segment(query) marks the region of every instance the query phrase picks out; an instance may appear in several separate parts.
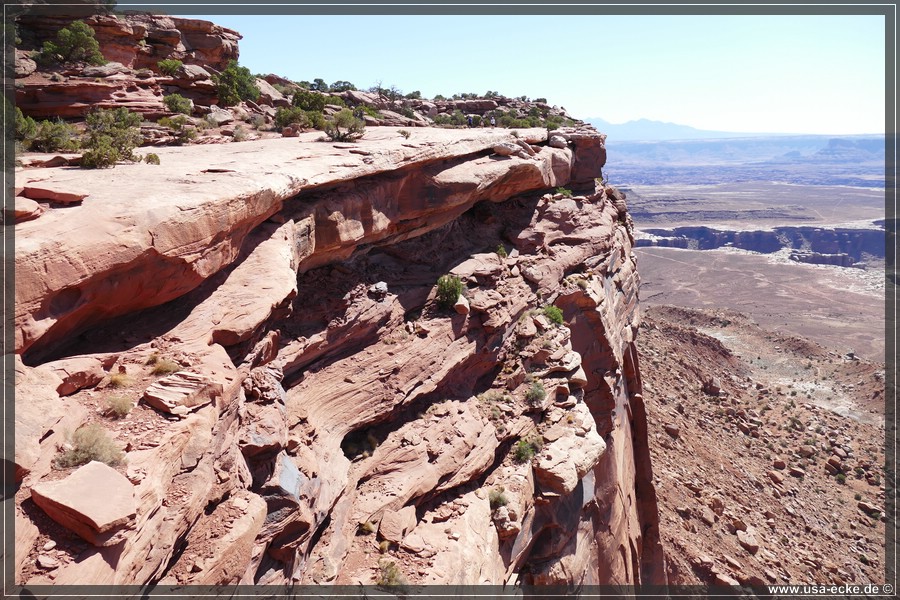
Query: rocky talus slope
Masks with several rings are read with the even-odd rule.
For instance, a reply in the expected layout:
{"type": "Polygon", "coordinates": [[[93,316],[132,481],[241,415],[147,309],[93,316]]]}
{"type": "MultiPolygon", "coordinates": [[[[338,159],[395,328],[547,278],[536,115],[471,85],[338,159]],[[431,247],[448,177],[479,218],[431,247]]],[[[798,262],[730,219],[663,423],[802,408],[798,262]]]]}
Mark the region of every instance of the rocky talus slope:
{"type": "Polygon", "coordinates": [[[102,171],[53,168],[17,170],[16,191],[40,205],[39,217],[16,224],[16,567],[18,583],[191,584],[373,583],[399,577],[411,583],[661,583],[665,576],[635,340],[640,323],[632,228],[621,194],[595,182],[605,161],[604,137],[590,129],[558,131],[565,143],[548,144],[547,130],[417,130],[407,139],[383,126],[355,144],[316,143],[319,133],[217,146],[159,148],[160,165],[124,164],[102,171]],[[84,424],[96,424],[124,454],[124,463],[61,468],[53,461],[73,445],[72,434],[84,424]],[[448,272],[461,278],[465,293],[452,309],[436,303],[436,280],[448,272]],[[122,419],[110,416],[107,406],[124,401],[133,407],[122,419]],[[562,309],[563,323],[556,322],[548,304],[562,309]],[[565,185],[574,195],[550,191],[565,185]]]}

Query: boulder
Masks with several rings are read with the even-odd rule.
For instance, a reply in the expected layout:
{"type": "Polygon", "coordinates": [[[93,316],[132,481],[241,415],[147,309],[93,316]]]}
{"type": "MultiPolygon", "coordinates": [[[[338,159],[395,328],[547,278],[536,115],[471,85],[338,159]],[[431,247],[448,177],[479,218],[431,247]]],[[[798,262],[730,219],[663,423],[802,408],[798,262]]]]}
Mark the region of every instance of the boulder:
{"type": "Polygon", "coordinates": [[[164,378],[147,387],[142,400],[153,407],[165,412],[177,415],[184,415],[211,402],[217,397],[222,395],[223,389],[221,384],[214,383],[204,376],[188,371],[180,371],[164,378]]]}
{"type": "Polygon", "coordinates": [[[16,195],[14,209],[14,219],[15,223],[24,222],[38,218],[45,211],[38,203],[31,199],[16,195]]]}
{"type": "Polygon", "coordinates": [[[566,140],[562,136],[558,135],[551,135],[549,140],[548,145],[555,148],[567,148],[568,144],[566,140]]]}
{"type": "Polygon", "coordinates": [[[470,305],[468,299],[464,295],[460,295],[454,305],[454,310],[459,314],[468,314],[470,311],[470,305]]]}
{"type": "Polygon", "coordinates": [[[406,535],[414,529],[417,523],[415,506],[407,506],[395,511],[386,510],[381,519],[378,532],[380,537],[391,542],[400,543],[406,535]]]}
{"type": "Polygon", "coordinates": [[[27,52],[16,50],[15,59],[15,77],[18,78],[27,77],[36,71],[37,67],[35,61],[31,59],[27,52]]]}
{"type": "Polygon", "coordinates": [[[78,469],[64,479],[50,482],[40,482],[31,488],[31,499],[51,518],[95,546],[106,546],[115,545],[125,540],[126,532],[134,526],[136,509],[133,487],[126,477],[107,465],[96,461],[92,461],[78,469]]]}
{"type": "Polygon", "coordinates": [[[104,65],[85,67],[81,74],[85,77],[97,77],[104,78],[119,74],[129,74],[133,71],[119,62],[109,62],[104,65]]]}
{"type": "Polygon", "coordinates": [[[235,121],[234,116],[230,111],[222,109],[216,106],[212,106],[207,118],[217,126],[221,126],[235,121]]]}

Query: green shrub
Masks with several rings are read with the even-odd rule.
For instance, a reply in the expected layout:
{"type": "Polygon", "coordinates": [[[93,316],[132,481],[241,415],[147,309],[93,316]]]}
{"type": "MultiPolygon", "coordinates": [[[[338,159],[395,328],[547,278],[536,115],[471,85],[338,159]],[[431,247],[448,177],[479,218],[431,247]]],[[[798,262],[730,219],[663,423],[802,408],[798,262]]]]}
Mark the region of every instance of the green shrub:
{"type": "Polygon", "coordinates": [[[111,396],[105,400],[106,408],[105,406],[104,415],[114,418],[123,418],[129,414],[133,407],[133,403],[129,398],[122,396],[111,396]]]}
{"type": "Polygon", "coordinates": [[[437,300],[439,305],[444,308],[452,308],[463,291],[463,283],[459,278],[453,275],[443,275],[438,279],[437,286],[437,300]]]}
{"type": "Polygon", "coordinates": [[[84,62],[94,65],[101,65],[107,63],[100,51],[93,29],[83,21],[77,20],[57,32],[56,40],[44,42],[41,51],[34,57],[36,61],[44,65],[59,63],[84,62]]]}
{"type": "Polygon", "coordinates": [[[356,140],[363,136],[365,132],[365,122],[354,116],[352,112],[348,109],[343,109],[332,116],[331,121],[326,121],[324,127],[324,131],[329,140],[337,142],[347,142],[356,140]]]}
{"type": "Polygon", "coordinates": [[[515,460],[520,463],[524,463],[530,461],[541,447],[541,444],[535,440],[520,439],[514,447],[513,456],[515,460]]]}
{"type": "Polygon", "coordinates": [[[569,189],[562,187],[558,187],[556,190],[556,194],[562,195],[563,196],[569,198],[573,196],[573,192],[569,189]]]}
{"type": "Polygon", "coordinates": [[[192,110],[192,101],[176,93],[164,97],[164,103],[169,111],[175,113],[181,113],[186,115],[190,115],[192,110]]]}
{"type": "Polygon", "coordinates": [[[354,85],[348,81],[339,80],[330,85],[330,91],[335,92],[354,91],[358,88],[354,85]]]}
{"type": "Polygon", "coordinates": [[[489,504],[491,509],[495,510],[499,508],[508,504],[508,500],[504,493],[504,487],[499,487],[501,488],[494,489],[489,492],[489,504]]]}
{"type": "Polygon", "coordinates": [[[838,473],[835,477],[836,482],[839,484],[844,485],[846,481],[846,476],[842,473],[838,473]]]}
{"type": "Polygon", "coordinates": [[[374,108],[368,105],[362,105],[357,108],[361,108],[364,114],[377,119],[383,118],[382,114],[374,108]]]}
{"type": "Polygon", "coordinates": [[[160,163],[160,159],[158,155],[154,153],[148,153],[144,158],[144,162],[148,164],[159,165],[160,163]]]}
{"type": "Polygon", "coordinates": [[[32,139],[33,140],[37,132],[38,126],[36,122],[33,118],[25,116],[19,107],[15,107],[16,121],[15,140],[27,141],[29,145],[32,139]]]}
{"type": "MultiPolygon", "coordinates": [[[[79,145],[76,128],[58,119],[54,121],[45,120],[38,123],[31,139],[24,140],[26,147],[31,150],[41,152],[70,151],[78,149],[79,145]]],[[[25,124],[26,129],[30,126],[25,124]]]]}
{"type": "Polygon", "coordinates": [[[407,130],[403,129],[399,130],[398,129],[398,134],[402,136],[405,139],[409,139],[410,135],[411,137],[411,132],[407,130]]]}
{"type": "Polygon", "coordinates": [[[380,587],[400,587],[408,585],[406,581],[399,569],[394,562],[382,561],[379,566],[380,572],[379,576],[376,580],[376,585],[380,587]]]}
{"type": "Polygon", "coordinates": [[[306,111],[323,111],[327,103],[325,94],[304,90],[299,90],[292,96],[292,106],[300,108],[306,111]]]}
{"type": "Polygon", "coordinates": [[[504,245],[500,243],[495,251],[497,255],[501,258],[507,258],[508,254],[506,250],[504,245]]]}
{"type": "Polygon", "coordinates": [[[157,66],[160,72],[161,73],[168,76],[174,76],[183,65],[182,60],[172,59],[164,59],[157,62],[157,66]]]}
{"type": "Polygon", "coordinates": [[[216,85],[220,105],[224,107],[236,105],[243,100],[257,101],[260,93],[259,89],[252,74],[246,67],[242,67],[234,60],[230,60],[221,74],[212,76],[213,81],[216,85]]]}
{"type": "Polygon", "coordinates": [[[250,121],[250,125],[257,131],[262,130],[266,127],[266,118],[261,115],[254,115],[250,121]]]}
{"type": "Polygon", "coordinates": [[[104,429],[97,423],[82,426],[74,432],[71,442],[72,448],[62,453],[55,461],[59,467],[65,468],[83,465],[95,460],[111,466],[116,466],[122,463],[124,459],[124,454],[107,435],[104,429]]]}
{"type": "Polygon", "coordinates": [[[241,142],[247,140],[247,131],[240,125],[235,127],[233,134],[233,142],[241,142]]]}
{"type": "Polygon", "coordinates": [[[129,111],[123,107],[112,110],[97,109],[86,116],[87,151],[82,155],[81,168],[95,168],[112,167],[120,160],[134,160],[133,150],[143,141],[139,128],[141,121],[140,115],[129,111]]]}
{"type": "Polygon", "coordinates": [[[276,114],[274,119],[276,127],[283,128],[297,123],[301,128],[307,128],[313,126],[305,110],[299,107],[283,107],[277,109],[276,114]]]}
{"type": "Polygon", "coordinates": [[[542,382],[536,380],[532,382],[531,386],[525,395],[525,398],[528,403],[534,406],[539,405],[543,402],[546,397],[546,391],[542,383],[542,382]]]}
{"type": "Polygon", "coordinates": [[[92,147],[83,152],[79,166],[82,168],[94,169],[99,168],[113,168],[120,158],[118,150],[114,148],[109,138],[101,138],[94,143],[92,147]]]}
{"type": "Polygon", "coordinates": [[[197,135],[197,130],[193,127],[187,126],[188,120],[184,115],[179,115],[175,117],[162,117],[157,123],[170,129],[175,133],[175,144],[182,145],[196,139],[197,135]]]}
{"type": "Polygon", "coordinates": [[[562,311],[557,307],[552,305],[548,305],[543,307],[543,313],[545,317],[553,323],[561,325],[564,321],[562,311]]]}

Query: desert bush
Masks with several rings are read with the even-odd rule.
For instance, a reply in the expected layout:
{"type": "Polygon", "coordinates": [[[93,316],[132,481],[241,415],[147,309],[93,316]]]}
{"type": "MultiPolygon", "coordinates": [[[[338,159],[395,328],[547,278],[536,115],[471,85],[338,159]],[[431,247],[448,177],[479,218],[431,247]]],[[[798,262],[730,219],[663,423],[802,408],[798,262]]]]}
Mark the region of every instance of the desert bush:
{"type": "Polygon", "coordinates": [[[197,131],[194,127],[188,126],[188,119],[183,115],[179,115],[175,117],[162,117],[157,123],[170,129],[175,133],[175,144],[182,145],[188,143],[197,138],[197,131]]]}
{"type": "Polygon", "coordinates": [[[565,197],[571,197],[573,196],[573,192],[571,190],[564,187],[559,187],[557,188],[556,189],[556,193],[565,197]]]}
{"type": "Polygon", "coordinates": [[[369,535],[375,533],[377,527],[370,521],[358,522],[357,533],[363,535],[369,535]]]}
{"type": "Polygon", "coordinates": [[[543,307],[543,313],[545,317],[553,323],[561,325],[564,321],[562,311],[557,307],[553,305],[548,305],[543,307]]]}
{"type": "Polygon", "coordinates": [[[114,418],[123,418],[128,415],[133,407],[133,403],[129,398],[122,396],[112,396],[106,399],[105,404],[104,415],[114,418]]]}
{"type": "Polygon", "coordinates": [[[398,134],[402,136],[405,139],[409,139],[410,135],[411,137],[411,132],[407,130],[403,129],[399,130],[398,129],[398,134]]]}
{"type": "Polygon", "coordinates": [[[532,405],[540,405],[546,397],[546,391],[542,383],[542,382],[536,380],[532,382],[531,386],[525,395],[525,398],[528,403],[532,405]]]}
{"type": "Polygon", "coordinates": [[[311,126],[311,122],[305,110],[299,107],[283,107],[277,109],[274,119],[276,127],[281,128],[294,124],[298,124],[302,128],[306,128],[311,126]]]}
{"type": "Polygon", "coordinates": [[[151,371],[151,375],[165,375],[179,371],[181,367],[177,362],[167,359],[159,359],[154,363],[154,367],[151,371]]]}
{"type": "Polygon", "coordinates": [[[355,85],[348,81],[338,80],[331,84],[330,91],[334,92],[353,91],[357,89],[355,85]]]}
{"type": "Polygon", "coordinates": [[[131,378],[125,373],[112,373],[109,378],[109,387],[114,388],[121,388],[126,387],[132,383],[131,378]]]}
{"type": "Polygon", "coordinates": [[[212,76],[213,81],[216,85],[220,105],[224,107],[236,105],[243,100],[257,101],[260,93],[259,89],[252,74],[246,67],[242,67],[234,60],[230,60],[221,74],[212,76]]]}
{"type": "Polygon", "coordinates": [[[261,115],[254,115],[250,121],[250,126],[257,130],[263,130],[266,126],[266,118],[261,115]]]}
{"type": "Polygon", "coordinates": [[[835,477],[836,482],[839,484],[844,485],[846,482],[846,476],[842,473],[838,473],[835,477]]]}
{"type": "Polygon", "coordinates": [[[15,139],[30,142],[35,136],[37,132],[38,126],[36,122],[33,118],[24,115],[19,107],[15,107],[15,139]]]}
{"type": "Polygon", "coordinates": [[[170,112],[179,113],[190,115],[192,110],[192,102],[188,99],[176,93],[164,97],[163,101],[167,108],[170,112]]]}
{"type": "Polygon", "coordinates": [[[495,251],[497,255],[501,258],[507,258],[508,254],[506,250],[504,245],[502,243],[497,246],[497,248],[495,251]]]}
{"type": "Polygon", "coordinates": [[[445,308],[452,308],[463,291],[463,284],[459,277],[450,274],[439,277],[437,284],[437,300],[439,305],[445,308]]]}
{"type": "MultiPolygon", "coordinates": [[[[25,146],[31,150],[41,152],[72,151],[78,149],[79,143],[77,136],[77,131],[75,127],[58,119],[53,121],[45,120],[36,124],[32,138],[23,140],[25,146]]],[[[25,124],[25,128],[29,129],[29,124],[25,124]]]]}
{"type": "Polygon", "coordinates": [[[300,108],[306,111],[322,111],[327,103],[326,96],[323,94],[305,90],[299,90],[292,96],[292,106],[300,108]]]}
{"type": "Polygon", "coordinates": [[[133,150],[143,141],[139,128],[141,121],[140,115],[129,111],[123,107],[112,110],[99,109],[89,113],[86,118],[87,151],[82,155],[81,168],[95,168],[112,167],[120,160],[134,160],[133,150]]]}
{"type": "Polygon", "coordinates": [[[83,62],[94,65],[101,65],[107,63],[100,51],[93,29],[80,19],[57,31],[56,41],[45,41],[39,53],[33,56],[38,63],[45,65],[60,63],[83,62]]]}
{"type": "Polygon", "coordinates": [[[241,126],[239,125],[235,127],[233,135],[233,142],[241,142],[247,140],[247,131],[241,126]]]}
{"type": "Polygon", "coordinates": [[[74,432],[71,442],[72,448],[59,455],[56,459],[57,466],[65,468],[83,465],[95,460],[115,467],[124,461],[124,454],[108,436],[105,430],[97,423],[82,426],[74,432]]]}
{"type": "Polygon", "coordinates": [[[406,586],[407,582],[397,566],[393,561],[382,561],[379,566],[380,572],[375,584],[380,587],[399,587],[406,586]]]}
{"type": "Polygon", "coordinates": [[[144,162],[148,164],[159,165],[160,163],[160,159],[158,155],[154,153],[148,153],[144,158],[144,162]]]}
{"type": "Polygon", "coordinates": [[[348,109],[343,109],[332,116],[331,121],[326,121],[324,128],[324,132],[330,141],[341,142],[347,142],[356,140],[363,136],[365,132],[365,125],[364,121],[358,118],[348,109]]]}
{"type": "Polygon", "coordinates": [[[489,492],[489,504],[491,509],[495,510],[499,508],[508,504],[508,500],[504,493],[504,487],[499,487],[501,488],[494,489],[489,492]]]}
{"type": "Polygon", "coordinates": [[[172,59],[164,59],[157,62],[157,66],[160,72],[161,73],[168,76],[174,76],[183,65],[182,60],[172,59]]]}
{"type": "Polygon", "coordinates": [[[513,452],[513,457],[517,462],[522,463],[530,461],[541,447],[540,443],[534,440],[522,439],[515,444],[513,452]]]}

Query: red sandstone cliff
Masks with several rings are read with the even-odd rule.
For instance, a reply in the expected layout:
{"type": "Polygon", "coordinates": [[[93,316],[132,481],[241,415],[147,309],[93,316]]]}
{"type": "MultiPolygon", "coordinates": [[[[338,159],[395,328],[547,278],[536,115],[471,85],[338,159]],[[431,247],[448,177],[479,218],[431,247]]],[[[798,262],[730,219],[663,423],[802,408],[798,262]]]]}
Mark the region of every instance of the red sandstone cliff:
{"type": "MultiPolygon", "coordinates": [[[[640,322],[632,227],[621,193],[595,183],[606,158],[603,136],[589,128],[546,131],[416,129],[408,140],[384,126],[354,145],[317,143],[318,133],[237,144],[158,148],[161,165],[127,164],[103,172],[55,168],[16,171],[17,206],[32,219],[16,225],[16,582],[23,584],[368,584],[383,580],[391,568],[409,583],[499,584],[656,584],[665,580],[635,338],[640,322]],[[85,424],[98,425],[125,455],[114,469],[98,463],[61,469],[52,462],[73,446],[72,433],[85,424]],[[436,303],[435,280],[448,272],[463,280],[466,298],[448,311],[436,303]],[[123,399],[134,408],[119,420],[107,406],[123,399]],[[564,321],[558,324],[543,312],[549,304],[561,309],[564,321]],[[576,190],[574,197],[550,191],[562,185],[576,190]]],[[[138,72],[169,56],[213,71],[237,55],[238,34],[206,22],[139,16],[90,18],[106,58],[122,64],[109,72],[61,71],[58,82],[38,73],[19,76],[16,101],[28,115],[81,116],[90,106],[125,106],[151,116],[161,111],[161,96],[178,88],[213,104],[211,81],[150,76],[138,72]]],[[[20,25],[33,46],[48,38],[63,21],[22,18],[20,25]]]]}

